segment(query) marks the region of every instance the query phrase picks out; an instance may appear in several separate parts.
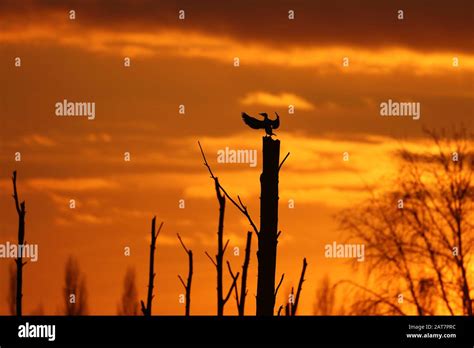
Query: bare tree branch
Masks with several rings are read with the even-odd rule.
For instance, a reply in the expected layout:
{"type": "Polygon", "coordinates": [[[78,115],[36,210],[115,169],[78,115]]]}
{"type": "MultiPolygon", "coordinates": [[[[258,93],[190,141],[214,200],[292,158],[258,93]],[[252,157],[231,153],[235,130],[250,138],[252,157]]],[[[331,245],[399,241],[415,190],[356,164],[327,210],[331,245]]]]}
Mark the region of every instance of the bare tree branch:
{"type": "Polygon", "coordinates": [[[292,311],[291,315],[294,316],[296,315],[297,307],[298,309],[299,300],[302,289],[302,285],[305,280],[304,277],[306,271],[307,265],[306,257],[305,259],[304,257],[303,264],[302,272],[301,274],[297,290],[296,297],[294,303],[294,304],[292,307],[292,311]]]}
{"type": "Polygon", "coordinates": [[[179,233],[177,233],[177,236],[180,242],[180,243],[187,254],[188,252],[189,254],[189,252],[184,243],[182,240],[181,235],[180,237],[179,233]]]}
{"type": "Polygon", "coordinates": [[[149,277],[147,297],[147,302],[146,307],[143,301],[141,301],[141,308],[144,316],[152,316],[152,301],[154,297],[153,293],[154,283],[154,279],[156,275],[154,272],[154,257],[156,246],[156,241],[159,234],[163,226],[163,222],[159,225],[158,231],[155,232],[156,228],[156,216],[152,218],[151,231],[150,255],[149,270],[149,277]]]}
{"type": "Polygon", "coordinates": [[[238,271],[234,277],[232,274],[234,273],[232,273],[229,261],[227,261],[227,263],[229,270],[233,279],[232,285],[231,286],[227,294],[223,300],[225,305],[226,301],[227,302],[231,295],[232,291],[237,284],[236,284],[240,274],[238,271]]]}
{"type": "Polygon", "coordinates": [[[185,298],[186,296],[185,311],[185,315],[188,316],[190,315],[191,292],[192,281],[193,275],[193,255],[192,250],[188,250],[183,242],[181,237],[178,232],[177,236],[183,248],[188,255],[188,275],[187,282],[185,283],[180,275],[177,276],[180,280],[182,284],[185,289],[186,293],[185,298]]]}
{"type": "Polygon", "coordinates": [[[285,274],[283,273],[277,286],[275,290],[275,298],[277,297],[278,291],[284,279],[285,274]]]}
{"type": "Polygon", "coordinates": [[[290,152],[287,153],[287,154],[279,165],[278,171],[279,170],[280,170],[282,166],[290,154],[290,152]]]}
{"type": "MultiPolygon", "coordinates": [[[[227,192],[220,183],[217,183],[224,194],[243,215],[247,218],[255,233],[258,235],[259,232],[249,213],[247,208],[243,203],[239,196],[238,199],[239,203],[236,202],[227,192]]],[[[212,170],[208,163],[201,145],[199,141],[198,140],[198,144],[204,161],[204,164],[207,168],[210,174],[211,178],[215,180],[216,182],[217,177],[213,174],[212,170]]]]}
{"type": "MultiPolygon", "coordinates": [[[[238,311],[239,309],[240,311],[240,302],[239,297],[238,288],[236,285],[234,288],[235,292],[235,297],[238,311]]],[[[229,261],[227,261],[227,264],[230,275],[233,280],[237,278],[237,276],[235,276],[231,268],[229,261]]]]}
{"type": "MultiPolygon", "coordinates": [[[[17,174],[14,170],[12,179],[13,187],[13,196],[15,203],[15,207],[17,211],[18,217],[18,245],[22,247],[25,243],[24,239],[25,235],[25,216],[26,214],[25,201],[19,203],[19,199],[16,184],[17,174]]],[[[23,266],[27,263],[23,263],[22,258],[22,253],[20,253],[15,261],[17,266],[16,287],[16,312],[17,316],[22,316],[22,290],[23,270],[23,266]]]]}
{"type": "MultiPolygon", "coordinates": [[[[247,276],[250,260],[251,244],[252,232],[248,230],[246,245],[244,262],[242,267],[241,290],[241,297],[239,302],[238,300],[238,311],[240,316],[244,316],[245,310],[245,303],[246,297],[248,292],[246,287],[247,281],[247,276]]],[[[237,290],[236,293],[237,295],[237,290]]]]}
{"type": "Polygon", "coordinates": [[[205,253],[210,260],[214,265],[216,268],[217,266],[217,265],[213,258],[207,253],[207,250],[205,253]]]}

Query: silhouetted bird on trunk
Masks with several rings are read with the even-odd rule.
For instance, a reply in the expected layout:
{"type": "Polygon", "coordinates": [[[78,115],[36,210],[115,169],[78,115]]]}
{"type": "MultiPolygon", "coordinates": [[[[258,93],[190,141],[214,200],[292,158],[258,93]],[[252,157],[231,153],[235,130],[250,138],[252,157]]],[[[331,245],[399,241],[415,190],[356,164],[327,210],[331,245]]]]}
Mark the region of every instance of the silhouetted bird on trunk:
{"type": "Polygon", "coordinates": [[[275,135],[272,130],[278,128],[280,123],[279,120],[279,116],[275,111],[275,113],[277,117],[275,120],[270,120],[268,117],[267,113],[259,113],[259,115],[263,116],[265,120],[260,120],[250,116],[244,112],[242,112],[242,118],[245,123],[250,127],[254,129],[265,129],[266,135],[269,136],[275,135]]]}

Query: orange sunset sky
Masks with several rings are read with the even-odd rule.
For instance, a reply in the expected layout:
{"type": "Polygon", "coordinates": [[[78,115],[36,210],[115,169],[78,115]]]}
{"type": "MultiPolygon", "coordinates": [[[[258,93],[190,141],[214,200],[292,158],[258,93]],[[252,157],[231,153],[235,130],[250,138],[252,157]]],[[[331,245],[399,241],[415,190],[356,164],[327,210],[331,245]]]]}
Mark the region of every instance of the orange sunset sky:
{"type": "MultiPolygon", "coordinates": [[[[216,314],[215,269],[203,252],[215,255],[218,209],[213,183],[202,163],[197,141],[201,142],[214,171],[229,194],[242,196],[256,222],[259,217],[259,177],[261,169],[261,131],[250,130],[241,120],[241,111],[254,115],[263,111],[280,113],[281,127],[275,131],[281,141],[281,157],[291,152],[280,174],[280,204],[277,276],[286,275],[275,306],[285,303],[288,289],[298,281],[304,256],[309,264],[301,300],[300,314],[312,314],[316,286],[326,273],[333,279],[364,279],[345,260],[324,258],[324,244],[342,240],[336,218],[338,213],[368,197],[364,186],[383,187],[398,172],[394,152],[401,144],[414,151],[425,149],[428,143],[422,131],[423,127],[439,129],[462,125],[472,130],[474,95],[474,3],[470,0],[436,1],[210,1],[1,1],[0,6],[0,243],[17,240],[17,217],[12,197],[11,172],[17,169],[19,197],[26,200],[26,241],[39,244],[39,260],[24,267],[24,312],[31,315],[41,306],[46,314],[60,314],[63,303],[64,269],[68,255],[75,255],[87,279],[90,314],[116,314],[127,267],[135,267],[140,300],[146,297],[151,217],[165,223],[157,242],[154,314],[184,314],[184,305],[177,301],[183,289],[176,275],[187,275],[187,257],[175,236],[178,232],[195,255],[191,314],[216,314]],[[389,100],[421,102],[421,119],[380,117],[380,103],[389,100]],[[61,100],[96,102],[96,118],[55,116],[55,104],[61,100]],[[218,149],[258,149],[258,166],[216,163],[218,149]],[[77,209],[69,209],[69,199],[76,199],[77,209]],[[131,67],[124,67],[124,57],[131,57],[131,67]],[[180,9],[185,10],[185,21],[177,18],[180,9]],[[69,20],[69,10],[76,11],[76,20],[69,20]],[[131,153],[131,162],[124,162],[124,152],[131,153]],[[288,10],[294,10],[295,20],[288,20],[288,10]],[[21,152],[22,162],[15,162],[15,152],[21,152]],[[124,256],[124,247],[131,247],[131,256],[124,256]],[[404,20],[396,19],[399,10],[404,10],[404,20]],[[179,104],[185,105],[185,115],[178,113],[179,104]],[[342,66],[343,57],[349,57],[349,67],[342,66]],[[289,104],[295,105],[295,114],[288,114],[289,104]],[[178,200],[185,199],[185,209],[179,209],[178,200]],[[21,57],[21,67],[15,67],[15,57],[21,57]],[[290,199],[296,201],[294,210],[287,206],[290,199]],[[234,67],[234,58],[239,57],[240,67],[234,67]],[[347,150],[351,160],[342,161],[347,150]],[[453,66],[455,56],[460,65],[453,66]]],[[[236,246],[244,250],[248,221],[228,201],[224,235],[231,240],[227,258],[237,271],[244,259],[229,252],[236,246]]],[[[254,314],[257,270],[256,239],[254,235],[249,277],[248,314],[254,314]]],[[[7,314],[7,274],[11,259],[0,259],[0,314],[7,314]]],[[[236,314],[233,298],[226,305],[226,314],[236,314]]],[[[231,277],[225,273],[226,289],[231,277]]]]}

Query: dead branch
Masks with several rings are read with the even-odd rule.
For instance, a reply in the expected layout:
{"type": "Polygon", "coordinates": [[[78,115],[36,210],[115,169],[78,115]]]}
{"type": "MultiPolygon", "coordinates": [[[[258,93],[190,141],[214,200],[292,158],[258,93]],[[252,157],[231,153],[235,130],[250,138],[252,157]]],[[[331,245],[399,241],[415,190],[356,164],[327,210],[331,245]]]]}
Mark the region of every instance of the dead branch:
{"type": "MultiPolygon", "coordinates": [[[[250,260],[251,244],[252,232],[248,230],[246,245],[244,262],[242,268],[241,290],[240,297],[240,301],[237,302],[239,315],[243,317],[245,310],[245,302],[248,291],[246,287],[247,281],[247,277],[250,260]]],[[[237,295],[237,290],[236,293],[237,295]]]]}
{"type": "MultiPolygon", "coordinates": [[[[26,214],[25,201],[18,203],[20,202],[17,190],[16,180],[17,178],[17,172],[14,170],[12,179],[13,185],[13,197],[15,202],[15,206],[18,216],[18,245],[22,247],[25,243],[24,239],[25,235],[25,216],[26,214]]],[[[17,266],[16,289],[16,312],[17,316],[22,316],[22,282],[23,266],[27,263],[22,261],[22,253],[19,253],[17,258],[15,261],[17,266]]]]}
{"type": "MultiPolygon", "coordinates": [[[[240,311],[240,302],[239,298],[238,287],[236,286],[232,288],[235,290],[235,297],[238,311],[239,309],[240,311]]],[[[237,281],[238,274],[236,275],[234,275],[233,270],[232,272],[231,266],[228,260],[227,263],[228,269],[232,279],[236,281],[237,281]]]]}
{"type": "Polygon", "coordinates": [[[295,299],[294,304],[293,303],[291,310],[292,308],[291,315],[295,317],[297,309],[301,292],[302,290],[302,285],[305,280],[304,277],[306,270],[307,266],[307,262],[305,257],[303,261],[303,266],[302,271],[299,282],[295,299]]]}
{"type": "Polygon", "coordinates": [[[278,292],[278,291],[284,279],[285,274],[283,273],[277,286],[275,290],[275,294],[274,295],[276,299],[278,292]]]}
{"type": "Polygon", "coordinates": [[[230,263],[231,262],[227,261],[228,268],[232,278],[233,278],[233,281],[231,286],[226,296],[223,300],[224,304],[228,301],[234,288],[237,288],[237,281],[239,277],[240,273],[238,271],[235,277],[231,269],[230,263]]]}
{"type": "Polygon", "coordinates": [[[190,315],[191,292],[192,279],[193,275],[193,255],[192,250],[188,250],[185,245],[180,236],[178,232],[177,236],[183,248],[188,255],[188,263],[189,261],[188,270],[188,276],[186,284],[184,282],[181,276],[179,274],[178,277],[182,284],[185,289],[186,293],[185,315],[188,316],[190,315]]]}
{"type": "Polygon", "coordinates": [[[213,174],[212,170],[207,161],[205,154],[199,141],[198,140],[198,144],[204,161],[204,164],[207,168],[209,172],[211,177],[216,183],[222,191],[224,194],[242,214],[244,214],[248,220],[254,231],[258,236],[259,232],[249,213],[247,208],[243,203],[239,196],[237,196],[238,202],[238,203],[232,198],[217,180],[217,177],[213,174]]]}
{"type": "Polygon", "coordinates": [[[154,257],[156,246],[156,240],[163,226],[163,222],[159,225],[158,231],[155,232],[156,220],[156,216],[152,218],[151,233],[150,255],[149,270],[149,277],[147,297],[147,302],[146,307],[143,300],[141,302],[141,309],[144,316],[152,316],[152,301],[154,297],[153,292],[155,274],[154,271],[154,257]]]}
{"type": "Polygon", "coordinates": [[[287,154],[279,165],[278,170],[279,171],[286,160],[289,156],[290,154],[290,152],[287,153],[287,154]]]}

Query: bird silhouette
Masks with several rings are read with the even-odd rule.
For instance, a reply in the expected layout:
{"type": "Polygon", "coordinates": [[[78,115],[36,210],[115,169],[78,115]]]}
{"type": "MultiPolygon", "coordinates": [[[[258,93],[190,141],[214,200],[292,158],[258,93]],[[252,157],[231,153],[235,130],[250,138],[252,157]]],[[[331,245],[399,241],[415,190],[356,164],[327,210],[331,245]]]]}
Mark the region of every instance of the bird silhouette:
{"type": "Polygon", "coordinates": [[[250,116],[244,112],[242,112],[242,118],[245,123],[251,128],[256,129],[264,129],[267,136],[277,135],[272,131],[278,128],[280,123],[279,119],[279,115],[275,112],[277,118],[274,120],[270,120],[267,113],[260,113],[258,114],[264,117],[263,121],[250,116]]]}

